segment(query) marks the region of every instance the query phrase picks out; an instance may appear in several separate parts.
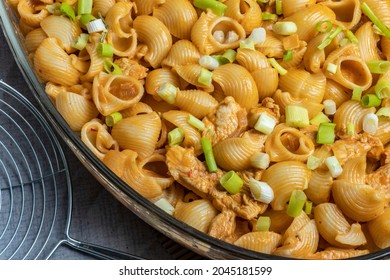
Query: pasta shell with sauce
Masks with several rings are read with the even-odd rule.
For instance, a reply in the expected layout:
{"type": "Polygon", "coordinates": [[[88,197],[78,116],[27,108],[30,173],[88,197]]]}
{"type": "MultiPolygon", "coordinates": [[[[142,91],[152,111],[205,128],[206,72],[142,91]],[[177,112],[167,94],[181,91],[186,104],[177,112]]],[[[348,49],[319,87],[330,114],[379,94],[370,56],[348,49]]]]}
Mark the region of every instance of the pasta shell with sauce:
{"type": "Polygon", "coordinates": [[[49,10],[45,9],[43,5],[39,8],[37,9],[35,5],[36,5],[35,1],[33,0],[20,0],[17,5],[17,10],[19,14],[19,15],[24,22],[26,24],[31,27],[36,28],[40,26],[40,22],[45,18],[50,15],[49,10]]]}
{"type": "Polygon", "coordinates": [[[250,34],[254,28],[260,27],[262,22],[262,12],[260,7],[255,0],[228,0],[223,3],[227,6],[227,8],[224,13],[225,16],[232,18],[238,21],[243,27],[247,34],[250,34]]]}
{"type": "Polygon", "coordinates": [[[234,243],[234,244],[243,248],[267,254],[272,254],[277,247],[280,243],[281,239],[281,235],[277,233],[270,231],[265,231],[263,232],[250,232],[243,235],[238,239],[234,243]]]}
{"type": "Polygon", "coordinates": [[[191,41],[187,40],[179,40],[174,43],[167,56],[162,62],[162,67],[174,67],[180,65],[194,64],[198,63],[201,56],[199,51],[196,47],[191,41]]]}

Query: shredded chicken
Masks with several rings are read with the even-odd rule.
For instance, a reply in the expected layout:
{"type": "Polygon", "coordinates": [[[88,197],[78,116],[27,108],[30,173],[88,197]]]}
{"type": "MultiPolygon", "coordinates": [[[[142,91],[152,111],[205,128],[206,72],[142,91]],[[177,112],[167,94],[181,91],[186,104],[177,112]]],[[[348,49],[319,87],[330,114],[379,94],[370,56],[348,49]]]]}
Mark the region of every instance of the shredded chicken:
{"type": "Polygon", "coordinates": [[[233,211],[229,210],[224,210],[226,211],[223,211],[215,217],[212,221],[210,225],[208,234],[218,239],[224,240],[229,237],[232,236],[235,231],[236,227],[236,215],[233,211]]]}
{"type": "Polygon", "coordinates": [[[372,173],[368,174],[366,177],[366,183],[370,185],[375,189],[385,195],[387,201],[387,205],[390,206],[390,164],[385,164],[387,165],[382,166],[378,169],[372,173]]]}
{"type": "Polygon", "coordinates": [[[355,257],[368,254],[370,252],[367,250],[345,249],[335,248],[329,247],[326,250],[317,252],[307,257],[309,259],[326,260],[330,260],[343,259],[355,257]]]}
{"type": "Polygon", "coordinates": [[[219,180],[223,173],[220,169],[214,173],[209,173],[204,163],[202,162],[195,156],[193,148],[184,148],[180,146],[176,146],[168,148],[166,156],[166,162],[170,173],[173,178],[185,187],[202,197],[211,200],[216,208],[221,211],[231,210],[239,217],[249,220],[254,218],[265,211],[268,205],[260,202],[253,199],[251,195],[248,187],[243,187],[239,193],[232,195],[226,192],[220,185],[219,180]]]}
{"type": "Polygon", "coordinates": [[[203,119],[203,121],[206,127],[203,133],[203,137],[207,137],[215,144],[224,139],[237,136],[245,130],[247,126],[247,113],[245,109],[241,108],[239,104],[235,102],[233,97],[228,96],[218,105],[214,112],[211,113],[203,119]]]}
{"type": "Polygon", "coordinates": [[[258,119],[262,113],[267,113],[267,114],[275,119],[277,125],[280,121],[280,117],[281,117],[280,113],[280,109],[279,107],[272,98],[268,97],[262,100],[261,104],[260,104],[256,107],[250,109],[248,113],[248,124],[250,127],[254,127],[258,119]]]}
{"type": "Polygon", "coordinates": [[[148,68],[145,67],[139,64],[138,62],[128,58],[122,58],[115,60],[115,64],[119,66],[121,69],[123,74],[129,76],[131,76],[139,80],[146,78],[147,74],[148,68]]]}

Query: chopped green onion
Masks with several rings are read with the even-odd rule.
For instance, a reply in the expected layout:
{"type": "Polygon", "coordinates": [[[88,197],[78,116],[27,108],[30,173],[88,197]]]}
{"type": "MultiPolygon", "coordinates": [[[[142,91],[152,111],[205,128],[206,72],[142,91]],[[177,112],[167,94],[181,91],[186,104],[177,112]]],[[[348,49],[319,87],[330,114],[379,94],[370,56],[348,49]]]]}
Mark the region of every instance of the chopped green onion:
{"type": "Polygon", "coordinates": [[[269,231],[271,224],[271,218],[268,216],[260,216],[257,221],[256,226],[256,231],[269,231]]]}
{"type": "Polygon", "coordinates": [[[89,38],[89,35],[84,33],[82,33],[76,38],[76,42],[73,45],[73,47],[79,50],[83,50],[86,46],[88,42],[89,38]]]}
{"type": "Polygon", "coordinates": [[[342,47],[348,44],[350,41],[348,38],[342,38],[339,43],[339,46],[342,47]]]}
{"type": "Polygon", "coordinates": [[[88,33],[92,33],[104,31],[105,32],[107,31],[106,27],[102,19],[99,18],[91,21],[86,24],[86,27],[88,31],[88,33]]]}
{"type": "Polygon", "coordinates": [[[385,117],[390,118],[390,107],[383,107],[379,109],[376,113],[377,116],[380,117],[385,117]]]}
{"type": "Polygon", "coordinates": [[[194,0],[193,3],[194,6],[203,10],[211,9],[216,15],[221,16],[222,16],[227,8],[228,7],[224,4],[218,1],[214,0],[194,0]]]}
{"type": "Polygon", "coordinates": [[[250,39],[254,41],[255,44],[261,44],[261,43],[265,42],[266,38],[266,30],[264,28],[260,27],[258,28],[254,28],[249,36],[250,39]]]}
{"type": "Polygon", "coordinates": [[[361,98],[361,102],[362,106],[366,108],[369,107],[377,107],[381,105],[381,99],[375,94],[366,94],[361,98]]]}
{"type": "Polygon", "coordinates": [[[183,142],[184,138],[184,134],[182,130],[178,127],[172,130],[168,133],[168,142],[169,146],[174,146],[179,145],[183,142]]]}
{"type": "Polygon", "coordinates": [[[276,0],[275,4],[276,14],[278,15],[282,15],[283,11],[282,2],[282,0],[276,0]]]}
{"type": "Polygon", "coordinates": [[[244,49],[248,49],[255,50],[255,44],[253,40],[250,38],[246,38],[248,39],[241,40],[240,43],[240,48],[244,49]]]}
{"type": "Polygon", "coordinates": [[[274,194],[273,190],[266,182],[262,182],[251,178],[249,181],[249,188],[254,199],[263,203],[269,204],[274,198],[274,194]]]}
{"type": "Polygon", "coordinates": [[[212,147],[211,141],[207,138],[206,137],[202,137],[201,139],[201,143],[202,149],[204,153],[207,167],[209,172],[216,172],[218,168],[215,160],[213,152],[212,147]]]}
{"type": "Polygon", "coordinates": [[[384,79],[380,79],[375,86],[375,92],[377,96],[381,99],[385,98],[389,98],[390,96],[390,83],[388,80],[384,79]]]}
{"type": "Polygon", "coordinates": [[[121,120],[122,120],[123,116],[122,115],[120,112],[115,112],[105,117],[105,122],[108,127],[112,127],[121,120]]]}
{"type": "Polygon", "coordinates": [[[211,55],[212,58],[216,60],[218,61],[216,62],[218,62],[220,66],[231,62],[228,59],[222,55],[211,55]]]}
{"type": "Polygon", "coordinates": [[[165,83],[159,87],[156,91],[159,97],[169,104],[173,105],[176,101],[176,97],[178,90],[179,89],[172,84],[170,83],[165,83]]]}
{"type": "Polygon", "coordinates": [[[338,67],[336,64],[332,63],[328,63],[327,66],[326,70],[330,73],[335,74],[337,73],[338,67]]]}
{"type": "Polygon", "coordinates": [[[334,143],[335,139],[335,128],[336,124],[334,123],[321,123],[319,126],[319,128],[316,137],[316,143],[319,144],[330,144],[334,143]]]}
{"type": "Polygon", "coordinates": [[[311,214],[313,205],[311,204],[314,204],[310,201],[306,201],[305,204],[304,210],[307,215],[310,215],[311,214]]]}
{"type": "Polygon", "coordinates": [[[332,121],[322,112],[321,112],[319,113],[314,117],[310,120],[310,124],[319,126],[322,123],[328,123],[332,121]]]}
{"type": "Polygon", "coordinates": [[[357,87],[353,89],[352,94],[352,98],[350,99],[357,101],[359,101],[360,102],[363,90],[361,87],[357,87]]]}
{"type": "Polygon", "coordinates": [[[287,74],[288,71],[281,66],[276,60],[275,58],[268,58],[269,63],[277,70],[280,75],[284,75],[287,74]]]}
{"type": "Polygon", "coordinates": [[[220,183],[224,189],[226,189],[230,194],[234,194],[239,193],[243,185],[243,181],[237,173],[233,171],[230,171],[226,173],[222,175],[222,176],[220,179],[220,183]]]}
{"type": "Polygon", "coordinates": [[[269,20],[275,20],[277,19],[277,15],[275,14],[274,14],[267,12],[263,12],[262,15],[262,20],[266,21],[269,20]]]}
{"type": "Polygon", "coordinates": [[[213,57],[209,55],[203,55],[199,60],[199,64],[203,67],[208,69],[213,70],[217,69],[220,65],[219,61],[213,57]]]}
{"type": "Polygon", "coordinates": [[[358,39],[357,38],[352,31],[348,30],[347,30],[345,34],[346,34],[347,38],[352,42],[350,43],[356,44],[358,43],[358,39]]]}
{"type": "Polygon", "coordinates": [[[109,59],[105,59],[103,63],[103,69],[109,74],[113,74],[115,75],[122,74],[122,71],[120,67],[114,63],[109,59]]]}
{"type": "Polygon", "coordinates": [[[154,204],[164,211],[170,215],[173,215],[173,213],[175,209],[169,201],[165,198],[161,198],[154,203],[154,204]]]}
{"type": "Polygon", "coordinates": [[[201,120],[190,114],[189,114],[187,118],[187,122],[192,126],[198,129],[199,131],[203,131],[205,129],[205,125],[201,120]]]}
{"type": "Polygon", "coordinates": [[[347,135],[349,136],[353,136],[355,133],[355,125],[352,123],[348,123],[347,126],[347,135]]]}
{"type": "Polygon", "coordinates": [[[262,169],[264,170],[268,168],[270,164],[270,156],[266,153],[265,153],[260,152],[256,153],[250,157],[251,166],[252,166],[255,168],[262,169]]]}
{"type": "Polygon", "coordinates": [[[307,109],[301,106],[297,105],[287,105],[285,109],[285,113],[286,123],[287,126],[302,128],[306,127],[310,125],[309,117],[307,109]]]}
{"type": "Polygon", "coordinates": [[[211,86],[212,82],[212,77],[213,73],[206,69],[202,68],[202,69],[198,78],[198,82],[203,85],[208,87],[211,86]]]}
{"type": "Polygon", "coordinates": [[[328,115],[334,115],[336,112],[336,105],[335,101],[334,101],[330,99],[327,99],[323,101],[324,109],[325,114],[328,115]]]}
{"type": "Polygon", "coordinates": [[[301,190],[293,190],[290,197],[287,209],[287,214],[291,217],[296,217],[300,215],[302,211],[304,206],[307,199],[306,194],[301,190]]]}
{"type": "Polygon", "coordinates": [[[343,169],[342,169],[341,165],[336,156],[330,156],[325,159],[325,164],[330,172],[332,177],[335,178],[342,174],[343,169]]]}
{"type": "Polygon", "coordinates": [[[390,70],[390,61],[380,60],[370,60],[372,61],[367,61],[366,63],[371,73],[378,74],[383,74],[390,70]]]}
{"type": "Polygon", "coordinates": [[[89,14],[84,14],[86,15],[81,15],[79,18],[79,19],[81,26],[85,26],[86,28],[86,25],[90,22],[94,20],[96,20],[96,19],[93,15],[89,14]]]}
{"type": "Polygon", "coordinates": [[[225,51],[222,55],[222,57],[226,59],[231,63],[233,63],[235,61],[237,53],[234,49],[229,49],[225,51]]]}
{"type": "Polygon", "coordinates": [[[366,2],[365,2],[361,4],[361,9],[364,14],[374,23],[386,37],[390,39],[390,31],[386,26],[374,13],[366,2]]]}
{"type": "Polygon", "coordinates": [[[340,26],[339,26],[318,46],[318,49],[322,50],[326,48],[333,40],[344,28],[340,26]]]}
{"type": "Polygon", "coordinates": [[[97,48],[97,52],[100,57],[113,57],[114,51],[113,46],[111,44],[105,43],[99,43],[97,48]]]}
{"type": "Polygon", "coordinates": [[[316,157],[312,155],[310,155],[307,160],[307,166],[310,170],[314,170],[318,168],[321,164],[321,162],[320,158],[316,157]]]}
{"type": "Polygon", "coordinates": [[[297,26],[294,22],[290,21],[285,21],[287,22],[277,22],[274,24],[272,29],[276,34],[286,36],[294,34],[297,32],[297,26]]]}
{"type": "Polygon", "coordinates": [[[316,24],[316,30],[321,33],[330,32],[332,28],[333,25],[331,21],[327,20],[323,21],[321,21],[316,24]]]}
{"type": "Polygon", "coordinates": [[[363,131],[370,133],[372,135],[374,135],[376,132],[378,128],[378,122],[379,120],[377,115],[373,113],[369,113],[363,117],[363,131]]]}
{"type": "Polygon", "coordinates": [[[283,61],[286,62],[291,61],[293,58],[293,50],[286,50],[284,53],[283,57],[283,61]]]}
{"type": "Polygon", "coordinates": [[[79,0],[78,3],[78,15],[89,14],[93,13],[92,12],[93,0],[79,0]]]}
{"type": "Polygon", "coordinates": [[[65,15],[71,19],[73,21],[75,21],[75,13],[72,6],[65,2],[64,2],[62,3],[61,4],[60,9],[61,13],[65,15]]]}
{"type": "Polygon", "coordinates": [[[254,127],[254,129],[267,135],[271,134],[273,130],[276,125],[276,119],[266,113],[261,113],[254,127]]]}

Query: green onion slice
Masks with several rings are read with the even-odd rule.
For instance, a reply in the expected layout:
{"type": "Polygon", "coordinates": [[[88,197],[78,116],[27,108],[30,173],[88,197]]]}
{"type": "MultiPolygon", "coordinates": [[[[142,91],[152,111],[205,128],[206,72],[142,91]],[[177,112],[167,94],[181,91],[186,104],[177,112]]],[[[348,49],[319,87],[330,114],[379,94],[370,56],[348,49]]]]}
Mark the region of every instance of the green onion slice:
{"type": "Polygon", "coordinates": [[[310,155],[307,160],[307,166],[310,170],[314,170],[318,168],[321,164],[321,162],[320,158],[316,157],[312,155],[310,155]]]}
{"type": "Polygon", "coordinates": [[[271,134],[273,130],[276,125],[276,119],[268,114],[269,113],[261,113],[254,127],[254,129],[267,135],[271,134]]]}
{"type": "Polygon", "coordinates": [[[306,194],[301,190],[293,190],[290,197],[287,209],[287,214],[291,217],[296,217],[300,215],[302,211],[304,206],[307,199],[306,194]]]}
{"type": "Polygon", "coordinates": [[[210,71],[204,68],[202,68],[200,74],[198,78],[198,82],[203,85],[207,87],[210,87],[212,83],[212,76],[214,74],[210,71]]]}
{"type": "Polygon", "coordinates": [[[380,60],[370,60],[372,61],[367,61],[366,63],[371,73],[378,74],[383,74],[390,70],[390,61],[380,60]]]}
{"type": "Polygon", "coordinates": [[[105,122],[108,127],[112,127],[121,120],[122,120],[123,116],[122,115],[120,112],[115,112],[105,117],[105,122]]]}
{"type": "Polygon", "coordinates": [[[335,139],[335,130],[336,124],[334,123],[321,123],[319,126],[319,128],[316,137],[316,143],[319,144],[330,144],[334,143],[335,139]]]}
{"type": "Polygon", "coordinates": [[[385,98],[389,98],[390,96],[390,81],[389,81],[385,79],[380,79],[375,86],[375,92],[378,97],[382,99],[385,98]]]}
{"type": "Polygon", "coordinates": [[[222,55],[222,57],[226,59],[231,63],[233,63],[235,61],[237,53],[234,49],[229,49],[225,51],[222,55]]]}
{"type": "Polygon", "coordinates": [[[326,48],[333,40],[344,28],[344,27],[339,26],[322,42],[318,47],[318,49],[322,50],[326,48]]]}
{"type": "Polygon", "coordinates": [[[352,94],[352,98],[350,99],[357,101],[359,101],[360,102],[362,94],[363,89],[359,87],[357,87],[353,89],[352,94]]]}
{"type": "Polygon", "coordinates": [[[198,129],[199,131],[203,131],[205,129],[205,125],[201,120],[190,114],[189,114],[187,118],[187,122],[192,126],[198,129]]]}
{"type": "Polygon", "coordinates": [[[361,4],[361,9],[364,14],[373,22],[386,37],[390,39],[390,31],[386,26],[374,13],[366,2],[365,2],[361,4]]]}
{"type": "Polygon", "coordinates": [[[76,16],[72,6],[65,2],[62,2],[60,8],[60,12],[68,17],[73,21],[75,21],[76,16]]]}
{"type": "Polygon", "coordinates": [[[342,169],[341,165],[336,156],[330,156],[325,159],[325,164],[330,172],[332,177],[335,178],[342,174],[343,169],[342,169]]]}
{"type": "Polygon", "coordinates": [[[266,153],[258,152],[256,153],[250,157],[250,161],[252,166],[255,168],[262,169],[264,170],[268,168],[270,164],[270,156],[266,153]]]}
{"type": "Polygon", "coordinates": [[[276,14],[278,15],[282,15],[283,11],[283,5],[282,0],[276,0],[275,4],[276,14]]]}
{"type": "Polygon", "coordinates": [[[243,49],[248,49],[255,50],[255,45],[254,41],[250,38],[246,38],[246,39],[240,41],[240,45],[239,47],[243,49]]]}
{"type": "Polygon", "coordinates": [[[169,146],[174,146],[179,145],[183,142],[184,138],[184,134],[182,130],[178,127],[172,130],[168,133],[168,142],[169,146]]]}
{"type": "Polygon", "coordinates": [[[283,61],[286,62],[291,61],[293,58],[293,50],[286,50],[284,53],[283,57],[283,61]]]}
{"type": "Polygon", "coordinates": [[[302,128],[306,127],[310,125],[309,117],[307,109],[301,106],[297,105],[287,105],[285,109],[286,123],[287,126],[302,128]]]}
{"type": "Polygon", "coordinates": [[[310,124],[319,126],[322,123],[327,123],[331,122],[331,121],[327,115],[326,115],[322,112],[319,113],[314,117],[310,120],[310,124]]]}
{"type": "Polygon", "coordinates": [[[280,75],[284,75],[287,74],[288,71],[281,66],[276,60],[275,58],[268,58],[269,63],[277,70],[280,75]]]}
{"type": "Polygon", "coordinates": [[[333,25],[331,21],[327,20],[323,21],[321,21],[316,24],[316,29],[317,31],[323,33],[332,31],[331,30],[333,25]]]}
{"type": "Polygon", "coordinates": [[[194,0],[193,3],[194,6],[203,10],[211,9],[217,16],[222,16],[227,8],[227,6],[221,2],[214,0],[194,0]]]}
{"type": "Polygon", "coordinates": [[[262,15],[262,20],[266,21],[269,20],[275,20],[277,19],[277,15],[275,14],[274,14],[267,12],[263,12],[262,15]]]}
{"type": "Polygon", "coordinates": [[[89,38],[89,35],[85,33],[81,33],[76,39],[76,41],[73,45],[73,47],[79,50],[83,50],[86,46],[88,42],[89,38]]]}
{"type": "Polygon", "coordinates": [[[348,123],[347,126],[347,134],[348,136],[352,136],[355,135],[355,125],[352,123],[348,123]]]}
{"type": "Polygon", "coordinates": [[[161,85],[156,91],[159,97],[169,104],[173,105],[174,103],[175,105],[177,93],[179,89],[177,87],[170,83],[165,83],[161,85]]]}
{"type": "Polygon", "coordinates": [[[377,107],[381,105],[381,99],[375,94],[366,94],[361,98],[361,102],[362,106],[366,108],[371,107],[377,107]]]}
{"type": "Polygon", "coordinates": [[[207,138],[206,137],[202,137],[201,139],[201,143],[202,149],[204,153],[205,158],[207,167],[209,172],[216,172],[218,168],[215,160],[213,152],[212,147],[211,141],[207,138]]]}
{"type": "Polygon", "coordinates": [[[243,185],[243,181],[240,177],[236,172],[232,170],[224,174],[220,179],[220,183],[223,187],[225,189],[231,194],[237,194],[241,189],[243,185]]]}
{"type": "Polygon", "coordinates": [[[390,118],[390,107],[383,107],[379,109],[376,113],[377,116],[379,117],[383,117],[390,118]]]}
{"type": "Polygon", "coordinates": [[[120,67],[114,63],[109,59],[105,59],[103,63],[103,69],[109,74],[113,74],[115,75],[122,74],[122,71],[120,67]]]}
{"type": "Polygon", "coordinates": [[[312,213],[312,209],[313,205],[311,204],[314,204],[310,201],[306,201],[305,204],[304,210],[307,215],[310,215],[312,213]]]}
{"type": "Polygon", "coordinates": [[[79,0],[78,3],[78,15],[89,14],[93,13],[92,12],[93,0],[79,0]]]}
{"type": "Polygon", "coordinates": [[[347,30],[345,34],[346,34],[347,38],[352,42],[350,43],[356,44],[358,43],[358,39],[357,38],[353,32],[349,30],[347,30]]]}
{"type": "Polygon", "coordinates": [[[256,231],[269,231],[271,224],[271,218],[268,216],[260,216],[257,221],[256,226],[256,231]]]}
{"type": "Polygon", "coordinates": [[[294,22],[290,21],[286,22],[276,22],[273,26],[273,30],[276,34],[286,36],[294,34],[297,32],[297,26],[294,22]]]}
{"type": "Polygon", "coordinates": [[[88,23],[94,20],[96,20],[96,19],[93,15],[89,14],[84,14],[86,15],[81,15],[79,18],[80,24],[85,27],[88,23]]]}

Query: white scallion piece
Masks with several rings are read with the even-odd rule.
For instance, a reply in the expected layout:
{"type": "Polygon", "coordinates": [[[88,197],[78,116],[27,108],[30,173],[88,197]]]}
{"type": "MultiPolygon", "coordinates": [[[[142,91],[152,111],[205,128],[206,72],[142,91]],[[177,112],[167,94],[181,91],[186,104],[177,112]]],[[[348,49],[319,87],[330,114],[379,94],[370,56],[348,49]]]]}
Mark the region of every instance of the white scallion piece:
{"type": "Polygon", "coordinates": [[[327,99],[323,101],[324,109],[325,114],[328,115],[334,115],[336,112],[336,105],[335,101],[334,101],[330,99],[327,99]]]}
{"type": "Polygon", "coordinates": [[[294,34],[297,32],[297,26],[294,22],[290,21],[281,22],[283,21],[279,22],[276,22],[273,26],[273,30],[276,34],[280,35],[284,35],[286,36],[294,34]]]}
{"type": "Polygon", "coordinates": [[[103,20],[99,18],[91,21],[86,24],[87,29],[89,34],[93,33],[98,32],[106,32],[107,30],[103,20]]]}
{"type": "Polygon", "coordinates": [[[259,152],[257,153],[256,153],[250,157],[251,165],[256,168],[262,169],[264,170],[268,168],[270,164],[270,156],[266,153],[259,152]]]}
{"type": "Polygon", "coordinates": [[[201,66],[206,68],[210,70],[214,70],[218,68],[220,65],[218,61],[218,60],[213,57],[209,55],[204,55],[199,59],[199,63],[201,66]]]}
{"type": "Polygon", "coordinates": [[[332,156],[329,157],[325,159],[325,164],[328,168],[333,178],[335,178],[339,176],[343,171],[343,170],[340,163],[337,158],[338,157],[332,156]]]}
{"type": "Polygon", "coordinates": [[[268,135],[272,133],[273,130],[276,125],[276,119],[270,116],[266,113],[262,113],[258,119],[254,127],[257,131],[261,132],[268,135]]]}
{"type": "Polygon", "coordinates": [[[321,162],[320,158],[316,157],[312,155],[310,155],[307,160],[307,166],[310,170],[314,170],[318,168],[320,166],[321,162]]]}
{"type": "Polygon", "coordinates": [[[175,209],[171,204],[166,198],[162,198],[158,200],[154,203],[154,204],[163,210],[170,215],[172,215],[175,209]]]}
{"type": "Polygon", "coordinates": [[[336,64],[330,63],[328,63],[326,70],[331,73],[334,74],[336,74],[338,68],[336,64]]]}
{"type": "Polygon", "coordinates": [[[225,39],[225,34],[224,32],[220,30],[216,30],[213,34],[213,38],[218,42],[220,43],[224,43],[225,39]]]}
{"type": "Polygon", "coordinates": [[[264,28],[260,27],[258,28],[254,28],[251,33],[249,37],[255,44],[261,44],[261,43],[265,42],[266,38],[266,30],[264,28]]]}
{"type": "Polygon", "coordinates": [[[262,182],[254,179],[252,177],[249,182],[249,187],[253,197],[255,200],[268,204],[274,199],[274,194],[273,190],[266,182],[262,182]]]}
{"type": "Polygon", "coordinates": [[[363,120],[363,131],[367,132],[373,135],[374,134],[375,134],[378,128],[378,116],[374,113],[370,113],[366,115],[365,116],[363,120]]]}
{"type": "Polygon", "coordinates": [[[165,83],[158,88],[156,92],[160,98],[170,104],[175,104],[176,97],[178,89],[178,88],[173,85],[170,83],[165,83]]]}
{"type": "Polygon", "coordinates": [[[231,30],[232,31],[228,31],[227,35],[224,42],[226,44],[228,44],[236,42],[239,40],[239,36],[236,32],[231,30]]]}

